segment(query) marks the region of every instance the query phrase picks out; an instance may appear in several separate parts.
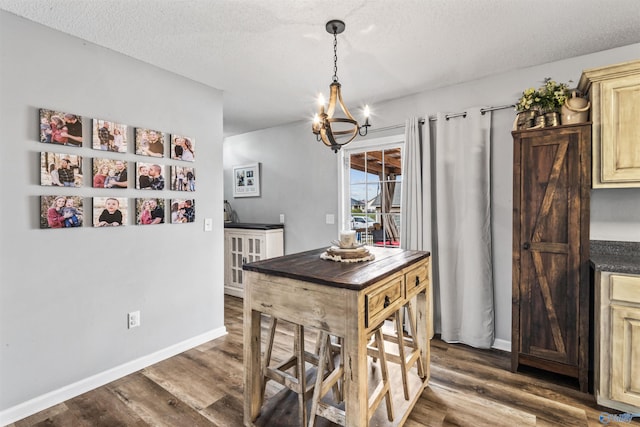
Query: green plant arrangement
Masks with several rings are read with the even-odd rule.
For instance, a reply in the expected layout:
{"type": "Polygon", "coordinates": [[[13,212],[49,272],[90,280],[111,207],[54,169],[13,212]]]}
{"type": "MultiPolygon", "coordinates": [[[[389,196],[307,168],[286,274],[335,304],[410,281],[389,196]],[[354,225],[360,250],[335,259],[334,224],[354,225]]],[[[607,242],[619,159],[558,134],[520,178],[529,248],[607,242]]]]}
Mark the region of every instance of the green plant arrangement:
{"type": "Polygon", "coordinates": [[[532,87],[525,90],[515,106],[517,112],[521,112],[533,110],[537,110],[541,113],[550,112],[557,112],[565,102],[569,94],[569,89],[567,83],[558,83],[548,77],[543,80],[543,85],[536,89],[532,87]]]}

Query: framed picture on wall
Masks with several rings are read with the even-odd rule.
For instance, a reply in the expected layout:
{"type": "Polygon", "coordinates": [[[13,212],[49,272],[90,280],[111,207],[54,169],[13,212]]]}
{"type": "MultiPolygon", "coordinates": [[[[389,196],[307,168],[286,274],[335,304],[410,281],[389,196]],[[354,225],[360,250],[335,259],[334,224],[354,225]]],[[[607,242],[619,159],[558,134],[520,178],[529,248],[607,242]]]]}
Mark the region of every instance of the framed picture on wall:
{"type": "Polygon", "coordinates": [[[60,153],[45,152],[41,152],[40,165],[40,185],[50,186],[81,187],[83,178],[82,157],[77,155],[73,155],[60,153]]]}
{"type": "Polygon", "coordinates": [[[40,225],[40,229],[57,228],[73,228],[82,226],[83,218],[83,198],[80,196],[47,195],[49,196],[41,196],[40,225]]]}
{"type": "Polygon", "coordinates": [[[195,191],[195,168],[191,167],[177,166],[170,166],[171,174],[171,190],[178,191],[195,191]]]}
{"type": "Polygon", "coordinates": [[[122,226],[127,223],[127,215],[128,199],[126,198],[114,197],[93,197],[93,223],[94,227],[109,227],[122,226]]]}
{"type": "Polygon", "coordinates": [[[124,153],[128,152],[127,145],[127,131],[128,127],[124,124],[115,123],[111,121],[97,119],[93,119],[93,130],[92,145],[93,149],[105,151],[124,153]]]}
{"type": "Polygon", "coordinates": [[[136,222],[137,225],[146,225],[161,224],[165,223],[165,199],[159,198],[138,198],[135,200],[136,222]]]}
{"type": "Polygon", "coordinates": [[[156,163],[136,162],[136,188],[139,189],[158,190],[162,190],[165,188],[164,165],[154,164],[156,163]]]}
{"type": "Polygon", "coordinates": [[[236,197],[255,197],[260,196],[260,163],[255,163],[253,164],[238,166],[233,166],[233,173],[234,181],[233,196],[236,197]]]}
{"type": "Polygon", "coordinates": [[[186,223],[190,223],[195,221],[195,199],[170,199],[171,207],[170,211],[171,215],[171,223],[174,224],[186,223]]]}
{"type": "Polygon", "coordinates": [[[136,154],[157,157],[164,157],[164,153],[166,141],[166,134],[156,130],[143,128],[135,128],[135,138],[136,154]]]}
{"type": "Polygon", "coordinates": [[[92,184],[93,188],[106,188],[115,189],[128,188],[127,161],[104,158],[94,158],[92,166],[92,184]]]}
{"type": "Polygon", "coordinates": [[[176,160],[191,161],[191,162],[195,160],[195,139],[191,137],[182,136],[178,135],[171,135],[171,158],[176,160]]]}
{"type": "Polygon", "coordinates": [[[48,143],[67,146],[81,147],[83,141],[81,117],[75,114],[45,109],[40,109],[39,114],[40,122],[39,127],[40,141],[44,143],[48,143]]]}

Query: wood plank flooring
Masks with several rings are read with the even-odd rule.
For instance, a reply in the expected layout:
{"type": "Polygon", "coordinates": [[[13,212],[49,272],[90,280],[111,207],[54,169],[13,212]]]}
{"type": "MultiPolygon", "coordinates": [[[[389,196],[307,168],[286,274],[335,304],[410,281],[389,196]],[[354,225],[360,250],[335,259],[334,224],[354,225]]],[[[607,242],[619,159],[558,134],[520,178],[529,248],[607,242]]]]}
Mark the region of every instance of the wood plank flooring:
{"type": "MultiPolygon", "coordinates": [[[[242,345],[242,299],[225,296],[225,324],[229,335],[202,345],[12,424],[9,427],[50,426],[72,427],[97,426],[242,427],[243,384],[242,345]]],[[[598,418],[602,412],[619,413],[596,405],[593,396],[579,392],[577,381],[533,369],[515,374],[509,372],[510,358],[508,353],[492,350],[479,350],[461,345],[451,345],[434,338],[432,342],[431,380],[405,424],[406,427],[477,426],[602,426],[598,418]]],[[[292,331],[284,329],[277,337],[273,353],[274,361],[288,353],[292,331]]],[[[270,382],[267,388],[267,398],[276,395],[281,387],[270,382]]],[[[613,422],[608,425],[640,426],[640,419],[636,418],[632,423],[613,422]]],[[[312,336],[308,343],[313,348],[312,336]]]]}

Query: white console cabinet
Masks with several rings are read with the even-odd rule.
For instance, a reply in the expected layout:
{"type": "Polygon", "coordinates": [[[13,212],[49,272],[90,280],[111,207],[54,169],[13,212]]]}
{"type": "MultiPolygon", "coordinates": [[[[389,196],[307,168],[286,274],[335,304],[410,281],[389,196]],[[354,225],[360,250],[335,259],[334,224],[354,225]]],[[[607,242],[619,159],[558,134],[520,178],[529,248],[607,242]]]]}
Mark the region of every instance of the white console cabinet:
{"type": "Polygon", "coordinates": [[[284,247],[283,224],[227,223],[224,231],[225,263],[224,282],[225,294],[240,297],[244,297],[244,273],[242,269],[243,264],[265,259],[284,255],[284,247]]]}

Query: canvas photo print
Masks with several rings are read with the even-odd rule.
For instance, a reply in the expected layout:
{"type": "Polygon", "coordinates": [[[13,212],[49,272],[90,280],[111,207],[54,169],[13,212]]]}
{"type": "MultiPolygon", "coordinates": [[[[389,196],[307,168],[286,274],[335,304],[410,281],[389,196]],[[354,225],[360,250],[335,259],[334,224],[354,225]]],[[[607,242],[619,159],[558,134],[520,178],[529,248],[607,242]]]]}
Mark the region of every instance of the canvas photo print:
{"type": "Polygon", "coordinates": [[[166,134],[156,130],[141,128],[136,128],[135,133],[136,154],[157,157],[164,157],[164,151],[166,143],[166,134]]]}
{"type": "Polygon", "coordinates": [[[191,167],[175,166],[171,166],[171,190],[178,191],[195,191],[195,168],[191,167]]]}
{"type": "Polygon", "coordinates": [[[83,198],[78,196],[47,195],[49,196],[41,196],[40,229],[57,228],[72,228],[81,227],[83,222],[83,198]]]}
{"type": "Polygon", "coordinates": [[[171,205],[171,224],[189,223],[195,221],[195,199],[171,199],[170,203],[171,205]]]}
{"type": "Polygon", "coordinates": [[[165,187],[164,166],[159,164],[143,162],[136,162],[136,189],[163,190],[165,187]]]}
{"type": "Polygon", "coordinates": [[[128,199],[119,197],[93,197],[93,223],[94,227],[109,227],[124,226],[127,222],[127,217],[128,199]]]}
{"type": "Polygon", "coordinates": [[[127,125],[116,123],[110,121],[98,119],[93,119],[93,134],[92,143],[93,149],[112,152],[125,153],[127,152],[127,125]]]}
{"type": "Polygon", "coordinates": [[[173,159],[187,161],[195,161],[195,139],[190,137],[175,135],[171,135],[171,158],[173,159]]]}
{"type": "Polygon", "coordinates": [[[40,185],[46,186],[81,187],[83,179],[82,160],[82,156],[59,153],[40,152],[40,185]]]}
{"type": "Polygon", "coordinates": [[[81,147],[83,141],[81,117],[72,113],[68,113],[46,109],[39,109],[40,126],[39,133],[41,142],[68,146],[81,147]]]}
{"type": "Polygon", "coordinates": [[[165,200],[157,198],[138,198],[136,201],[136,223],[139,225],[146,225],[161,224],[165,222],[165,200]]]}
{"type": "Polygon", "coordinates": [[[122,160],[117,160],[105,158],[94,158],[92,166],[92,184],[93,188],[107,188],[111,189],[128,188],[127,162],[122,160]]]}

